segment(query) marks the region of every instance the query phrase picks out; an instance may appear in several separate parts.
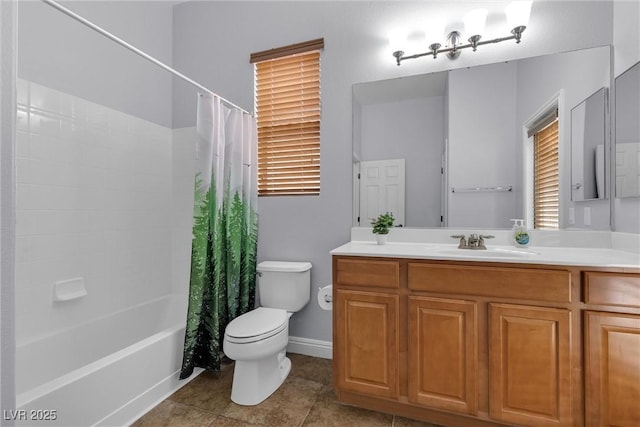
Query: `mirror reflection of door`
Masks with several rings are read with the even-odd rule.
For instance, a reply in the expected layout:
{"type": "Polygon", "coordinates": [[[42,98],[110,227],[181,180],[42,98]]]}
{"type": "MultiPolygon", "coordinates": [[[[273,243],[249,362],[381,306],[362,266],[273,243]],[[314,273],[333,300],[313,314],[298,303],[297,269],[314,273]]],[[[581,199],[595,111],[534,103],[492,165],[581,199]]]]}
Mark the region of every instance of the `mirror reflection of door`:
{"type": "Polygon", "coordinates": [[[616,189],[618,198],[631,197],[638,197],[640,194],[640,142],[616,143],[616,189]]]}
{"type": "Polygon", "coordinates": [[[392,160],[366,161],[360,162],[360,225],[367,226],[381,214],[389,212],[395,217],[394,226],[404,226],[405,222],[405,159],[394,159],[392,160]]]}

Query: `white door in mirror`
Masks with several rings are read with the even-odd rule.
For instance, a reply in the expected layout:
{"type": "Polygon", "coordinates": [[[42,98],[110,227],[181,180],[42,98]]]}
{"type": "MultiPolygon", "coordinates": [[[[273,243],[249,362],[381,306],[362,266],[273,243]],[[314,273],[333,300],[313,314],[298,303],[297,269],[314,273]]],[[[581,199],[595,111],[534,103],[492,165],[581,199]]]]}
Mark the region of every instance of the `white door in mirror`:
{"type": "Polygon", "coordinates": [[[381,214],[388,212],[392,213],[395,219],[394,226],[404,226],[405,222],[405,159],[395,159],[391,160],[369,161],[361,161],[360,166],[360,225],[367,226],[381,214]]]}
{"type": "Polygon", "coordinates": [[[640,193],[640,141],[633,143],[616,143],[616,197],[620,198],[625,197],[637,197],[640,193]]]}

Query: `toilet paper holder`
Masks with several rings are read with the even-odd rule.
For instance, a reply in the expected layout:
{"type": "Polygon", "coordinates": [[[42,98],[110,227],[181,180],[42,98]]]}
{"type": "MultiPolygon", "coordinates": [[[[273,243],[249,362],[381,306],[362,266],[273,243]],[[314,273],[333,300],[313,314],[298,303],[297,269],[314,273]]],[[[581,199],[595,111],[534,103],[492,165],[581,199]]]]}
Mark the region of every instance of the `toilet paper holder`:
{"type": "MultiPolygon", "coordinates": [[[[330,294],[325,294],[323,297],[324,301],[328,303],[332,303],[332,295],[330,294]]],[[[321,292],[323,288],[319,286],[318,291],[321,292]]]]}

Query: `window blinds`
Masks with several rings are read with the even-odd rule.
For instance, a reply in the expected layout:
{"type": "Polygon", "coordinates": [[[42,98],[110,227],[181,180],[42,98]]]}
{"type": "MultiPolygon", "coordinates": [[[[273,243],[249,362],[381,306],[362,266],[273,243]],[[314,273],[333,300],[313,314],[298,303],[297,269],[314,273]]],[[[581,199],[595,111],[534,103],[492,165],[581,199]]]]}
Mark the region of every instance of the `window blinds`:
{"type": "Polygon", "coordinates": [[[534,134],[534,229],[557,229],[559,224],[559,196],[558,141],[558,121],[556,120],[534,134]]]}
{"type": "Polygon", "coordinates": [[[312,41],[273,50],[251,54],[251,61],[255,63],[255,97],[258,134],[258,194],[262,196],[275,195],[307,195],[320,194],[320,54],[319,50],[324,44],[312,41]],[[314,50],[300,53],[301,48],[314,50]],[[278,50],[285,56],[276,57],[278,50]],[[259,60],[266,57],[271,59],[259,60]],[[286,54],[292,51],[297,53],[286,54]]]}

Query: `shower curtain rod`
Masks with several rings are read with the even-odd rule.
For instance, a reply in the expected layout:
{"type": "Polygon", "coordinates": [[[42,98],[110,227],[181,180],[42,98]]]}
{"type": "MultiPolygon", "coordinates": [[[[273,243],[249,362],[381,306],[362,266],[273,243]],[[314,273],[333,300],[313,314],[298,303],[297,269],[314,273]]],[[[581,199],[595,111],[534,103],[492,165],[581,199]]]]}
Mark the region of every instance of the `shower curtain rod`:
{"type": "Polygon", "coordinates": [[[146,53],[121,39],[90,21],[53,0],[40,0],[44,3],[54,8],[75,20],[92,29],[127,49],[178,77],[205,92],[219,97],[223,102],[248,114],[253,114],[218,95],[209,89],[146,53]]]}

